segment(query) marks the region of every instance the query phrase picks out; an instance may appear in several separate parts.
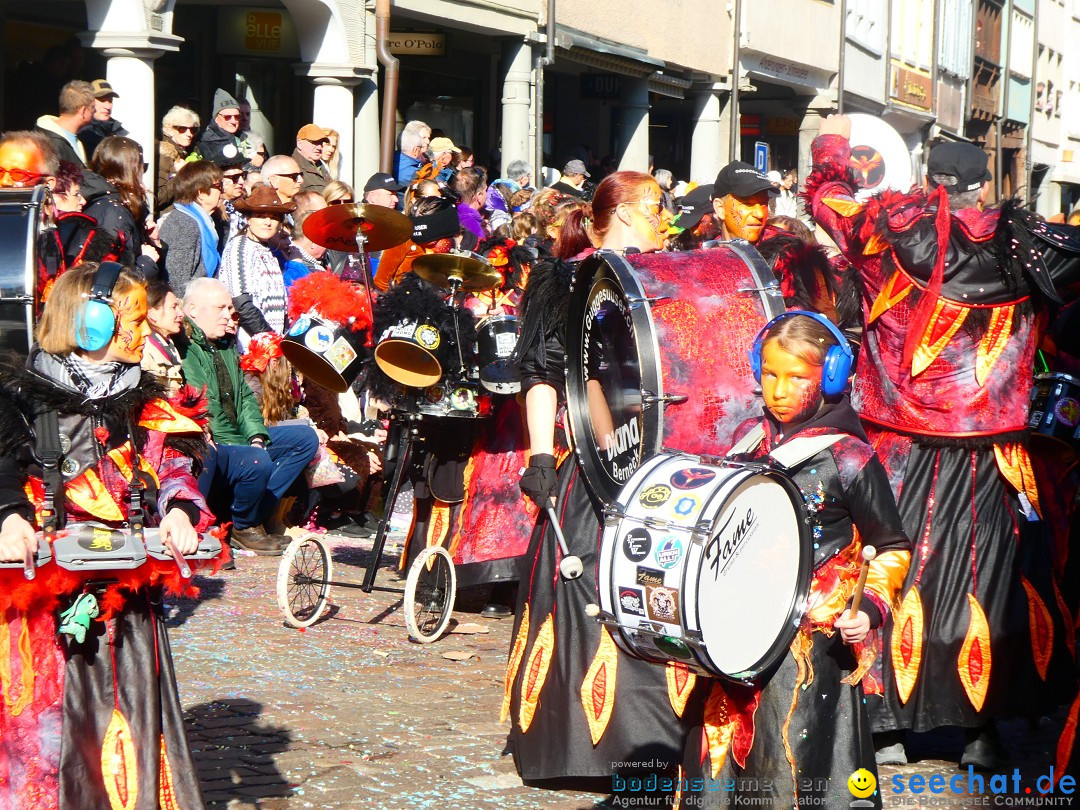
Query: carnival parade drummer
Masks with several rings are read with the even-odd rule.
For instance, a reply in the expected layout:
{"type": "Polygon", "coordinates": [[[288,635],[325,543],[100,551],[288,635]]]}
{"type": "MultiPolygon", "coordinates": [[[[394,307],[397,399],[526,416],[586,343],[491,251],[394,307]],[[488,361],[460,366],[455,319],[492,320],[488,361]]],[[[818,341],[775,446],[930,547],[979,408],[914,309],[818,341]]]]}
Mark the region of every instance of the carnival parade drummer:
{"type": "Polygon", "coordinates": [[[538,519],[523,570],[503,708],[513,718],[509,744],[519,773],[528,784],[554,787],[570,783],[610,789],[612,772],[621,771],[619,762],[654,760],[659,770],[676,769],[693,717],[701,715],[700,705],[680,705],[681,712],[670,706],[665,668],[627,656],[602,636],[600,625],[585,614],[585,605],[595,599],[595,571],[601,504],[591,497],[572,457],[557,468],[556,417],[564,379],[566,297],[574,262],[593,251],[593,237],[602,249],[621,252],[658,252],[663,246],[669,215],[661,206],[659,185],[647,174],[618,171],[599,184],[591,207],[574,211],[568,215],[555,248],[556,261],[534,267],[525,295],[520,355],[531,456],[520,487],[541,509],[552,504],[564,528],[570,553],[580,557],[585,571],[579,582],[559,578],[559,549],[547,516],[538,519]],[[604,708],[598,715],[593,709],[595,700],[604,708]]]}
{"type": "Polygon", "coordinates": [[[687,746],[688,777],[731,779],[754,788],[736,794],[712,791],[684,794],[685,807],[727,806],[752,796],[773,806],[848,806],[848,777],[862,767],[877,774],[861,682],[877,652],[865,641],[889,613],[909,566],[910,550],[884,469],[869,443],[846,394],[853,353],[838,329],[818,313],[790,311],[772,320],[759,334],[752,349],[751,366],[761,384],[765,408],[763,418],[745,423],[728,457],[758,460],[783,447],[787,471],[802,493],[812,526],[813,573],[808,604],[794,641],[778,667],[753,686],[713,679],[705,708],[703,732],[687,746]],[[853,617],[849,610],[859,574],[862,548],[873,546],[877,555],[869,562],[860,606],[853,617]]]}
{"type": "MultiPolygon", "coordinates": [[[[26,368],[3,367],[0,400],[0,560],[19,561],[39,547],[35,529],[95,521],[102,532],[148,521],[182,554],[192,554],[213,518],[198,491],[191,469],[204,440],[199,396],[166,400],[164,391],[142,374],[139,363],[148,330],[145,284],[119,263],[78,265],[57,279],[40,321],[26,368]]],[[[161,606],[162,584],[172,593],[186,592],[190,581],[180,579],[178,565],[149,560],[141,567],[121,572],[113,584],[90,585],[86,577],[45,562],[32,582],[24,582],[21,568],[0,570],[2,576],[18,575],[0,590],[4,644],[12,647],[10,680],[5,674],[0,719],[0,805],[27,809],[113,807],[121,790],[133,807],[137,798],[171,795],[178,807],[198,808],[204,805],[186,737],[161,606]]],[[[108,583],[110,571],[91,572],[108,583]]]]}

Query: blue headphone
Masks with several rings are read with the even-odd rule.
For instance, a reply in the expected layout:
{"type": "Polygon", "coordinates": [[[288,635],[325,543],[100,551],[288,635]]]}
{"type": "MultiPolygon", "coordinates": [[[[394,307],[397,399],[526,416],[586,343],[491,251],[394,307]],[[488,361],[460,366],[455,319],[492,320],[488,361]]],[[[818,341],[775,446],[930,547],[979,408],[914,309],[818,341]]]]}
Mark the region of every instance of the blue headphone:
{"type": "Polygon", "coordinates": [[[110,261],[100,263],[94,277],[88,299],[80,309],[76,319],[75,329],[76,341],[80,348],[86,351],[97,351],[108,345],[115,333],[116,322],[114,312],[111,306],[113,290],[123,269],[121,263],[110,261]]]}
{"type": "Polygon", "coordinates": [[[854,359],[853,353],[847,339],[833,323],[819,313],[799,310],[792,310],[781,314],[767,323],[758,333],[749,354],[750,365],[756,381],[760,383],[761,379],[763,341],[765,337],[775,324],[786,318],[797,316],[805,316],[823,324],[837,340],[839,345],[829,347],[824,360],[821,382],[822,394],[826,397],[833,397],[842,394],[846,390],[854,359]]]}

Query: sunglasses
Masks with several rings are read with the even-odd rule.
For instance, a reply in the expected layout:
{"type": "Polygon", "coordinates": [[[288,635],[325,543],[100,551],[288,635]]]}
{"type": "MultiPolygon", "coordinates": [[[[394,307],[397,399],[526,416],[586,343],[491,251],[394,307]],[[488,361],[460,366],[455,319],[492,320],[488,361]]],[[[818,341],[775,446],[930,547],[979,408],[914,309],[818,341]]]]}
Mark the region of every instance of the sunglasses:
{"type": "Polygon", "coordinates": [[[210,184],[209,189],[215,189],[219,191],[223,191],[223,184],[219,182],[219,183],[210,184]]]}
{"type": "Polygon", "coordinates": [[[343,198],[341,199],[333,200],[328,202],[328,205],[333,206],[333,205],[352,204],[355,202],[352,198],[343,198]]]}
{"type": "Polygon", "coordinates": [[[37,185],[45,175],[41,173],[33,172],[18,168],[10,168],[0,167],[0,182],[5,176],[9,178],[11,183],[18,186],[31,185],[37,185]]]}
{"type": "Polygon", "coordinates": [[[172,128],[179,133],[195,133],[199,129],[195,126],[189,126],[179,125],[172,128]]]}
{"type": "Polygon", "coordinates": [[[239,121],[241,116],[238,114],[219,114],[219,117],[227,121],[239,121]]]}
{"type": "Polygon", "coordinates": [[[295,173],[290,173],[270,175],[276,177],[287,177],[292,179],[298,182],[302,179],[303,175],[300,171],[295,173]]]}
{"type": "Polygon", "coordinates": [[[223,175],[223,181],[228,181],[234,183],[238,183],[243,182],[244,178],[244,173],[237,173],[235,174],[229,174],[223,175]]]}

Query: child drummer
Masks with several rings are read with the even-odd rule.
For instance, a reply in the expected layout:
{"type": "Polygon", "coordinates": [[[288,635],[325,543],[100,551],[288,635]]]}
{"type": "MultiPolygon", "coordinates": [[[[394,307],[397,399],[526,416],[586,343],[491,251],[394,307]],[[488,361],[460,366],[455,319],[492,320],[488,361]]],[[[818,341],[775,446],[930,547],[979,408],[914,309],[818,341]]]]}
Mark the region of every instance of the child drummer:
{"type": "MultiPolygon", "coordinates": [[[[703,734],[688,745],[687,772],[691,789],[705,784],[701,791],[684,791],[686,807],[725,807],[737,804],[736,797],[757,797],[776,807],[847,807],[853,799],[847,780],[863,767],[876,777],[875,758],[863,696],[874,687],[869,671],[876,653],[867,636],[881,625],[900,590],[910,562],[910,542],[905,535],[884,468],[871,447],[845,393],[852,364],[852,352],[840,331],[819,314],[793,311],[775,318],[759,333],[751,353],[751,365],[762,386],[765,410],[762,418],[743,425],[729,456],[758,460],[783,447],[787,471],[802,492],[812,528],[813,577],[807,609],[798,632],[781,664],[754,688],[716,680],[706,705],[703,734]],[[849,615],[864,555],[863,547],[875,548],[856,615],[849,615]]],[[[859,793],[880,808],[880,795],[859,793]]]]}

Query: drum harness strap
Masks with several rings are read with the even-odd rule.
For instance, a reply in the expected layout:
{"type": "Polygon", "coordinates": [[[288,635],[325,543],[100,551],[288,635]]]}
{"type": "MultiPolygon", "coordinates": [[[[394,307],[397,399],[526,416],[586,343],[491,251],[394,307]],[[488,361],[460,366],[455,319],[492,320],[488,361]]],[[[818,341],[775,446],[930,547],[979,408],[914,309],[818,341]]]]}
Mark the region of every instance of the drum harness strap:
{"type": "MultiPolygon", "coordinates": [[[[835,433],[826,435],[807,437],[797,437],[770,452],[768,456],[786,469],[790,469],[804,462],[818,453],[850,435],[846,433],[835,433]]],[[[725,454],[726,458],[753,452],[765,438],[765,428],[759,423],[753,428],[725,454]]]]}

